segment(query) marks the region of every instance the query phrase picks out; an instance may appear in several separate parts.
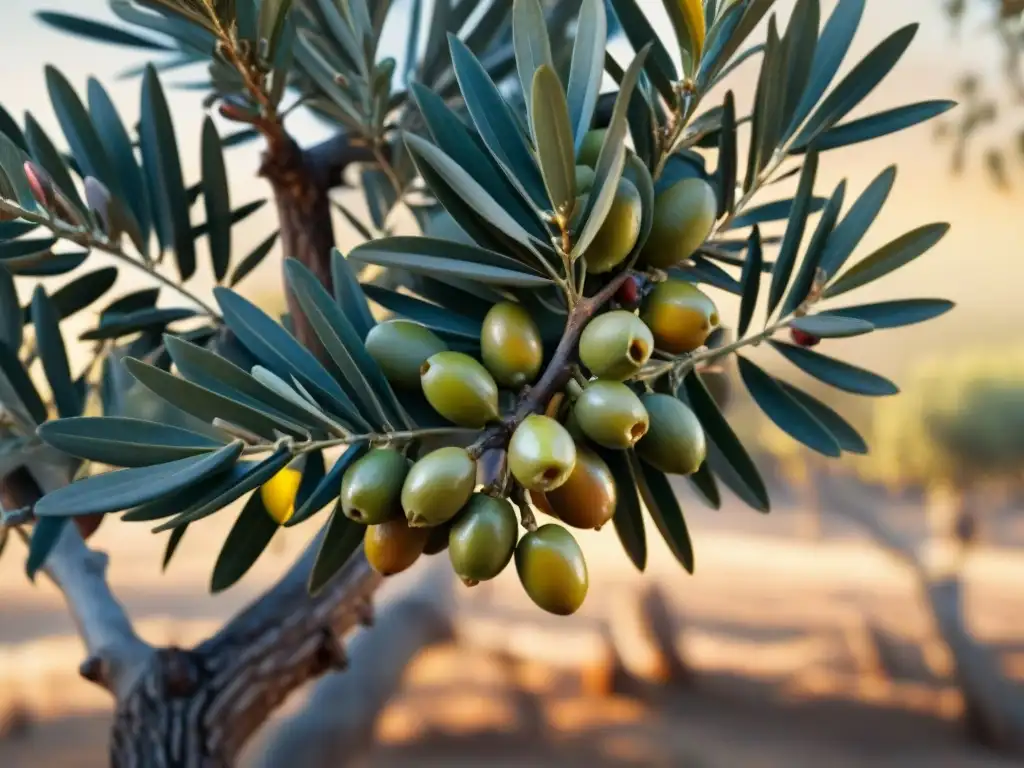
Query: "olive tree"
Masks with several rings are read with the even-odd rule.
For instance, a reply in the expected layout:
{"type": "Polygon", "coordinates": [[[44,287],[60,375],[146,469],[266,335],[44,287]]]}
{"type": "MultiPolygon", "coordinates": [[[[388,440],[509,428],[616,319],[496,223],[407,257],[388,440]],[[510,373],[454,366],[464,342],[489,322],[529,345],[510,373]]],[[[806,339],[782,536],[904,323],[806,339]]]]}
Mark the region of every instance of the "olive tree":
{"type": "Polygon", "coordinates": [[[392,3],[361,0],[110,0],[120,27],[54,11],[42,19],[65,32],[146,52],[137,122],[120,118],[100,84],[90,80],[86,102],[58,70],[45,75],[64,143],[51,139],[31,116],[20,125],[3,112],[0,139],[0,388],[3,405],[4,528],[28,540],[27,573],[46,572],[64,592],[89,652],[81,673],[116,696],[110,753],[113,764],[229,764],[285,695],[345,661],[342,636],[362,618],[382,577],[448,545],[453,570],[468,584],[494,576],[513,560],[530,599],[551,612],[572,613],[587,596],[586,562],[567,526],[610,523],[634,565],[645,568],[648,536],[660,536],[686,571],[694,570],[693,542],[669,476],[683,473],[710,505],[720,505],[722,484],[762,514],[771,506],[763,479],[701,377],[731,356],[759,409],[792,438],[831,458],[861,447],[860,437],[831,407],[757,365],[745,352],[759,343],[833,387],[873,398],[898,391],[888,379],[808,348],[821,339],[871,333],[935,317],[952,306],[934,298],[855,305],[833,301],[915,260],[942,240],[946,224],[923,224],[866,256],[853,257],[895,183],[895,167],[885,169],[856,197],[841,183],[826,196],[816,195],[817,170],[827,152],[904,129],[949,110],[950,102],[927,101],[851,117],[912,43],[916,24],[894,31],[840,76],[865,1],[842,0],[824,21],[817,0],[800,0],[783,29],[768,0],[668,0],[654,17],[632,0],[392,3]],[[190,526],[246,498],[211,576],[216,591],[241,578],[282,525],[317,529],[305,554],[271,589],[207,640],[190,649],[154,648],[139,639],[103,577],[103,559],[82,541],[106,515],[168,531],[167,562],[190,526]],[[222,137],[211,119],[203,126],[201,179],[185,180],[160,72],[196,63],[208,67],[205,106],[240,128],[222,137]],[[253,207],[232,208],[223,152],[248,138],[264,142],[260,175],[277,205],[278,232],[236,259],[233,231],[253,207]],[[287,316],[271,318],[232,288],[276,247],[282,254],[287,316]],[[367,241],[344,255],[336,249],[330,192],[348,184],[362,189],[371,220],[338,210],[367,241]],[[71,371],[61,322],[99,302],[96,325],[81,337],[91,353],[84,369],[71,371]],[[337,128],[323,144],[301,148],[290,135],[289,117],[300,109],[337,128]],[[748,60],[761,68],[756,90],[745,100],[723,89],[731,72],[748,60]],[[381,34],[393,13],[411,20],[401,68],[381,34]],[[104,300],[118,269],[140,272],[154,288],[104,300]],[[718,291],[741,297],[727,335],[712,295],[718,291]],[[611,17],[633,50],[623,59],[607,52],[611,17]],[[192,285],[201,265],[219,283],[210,298],[192,285]],[[578,517],[580,496],[592,498],[601,516],[578,517]],[[37,281],[28,307],[17,300],[21,280],[37,281]],[[396,234],[395,225],[408,211],[421,231],[396,234]],[[385,280],[359,279],[362,265],[377,265],[385,280]],[[786,179],[797,183],[787,197],[765,193],[786,179]],[[654,33],[667,15],[672,42],[654,33]],[[71,273],[54,291],[47,278],[71,273]],[[764,42],[748,40],[765,23],[764,42]]]}

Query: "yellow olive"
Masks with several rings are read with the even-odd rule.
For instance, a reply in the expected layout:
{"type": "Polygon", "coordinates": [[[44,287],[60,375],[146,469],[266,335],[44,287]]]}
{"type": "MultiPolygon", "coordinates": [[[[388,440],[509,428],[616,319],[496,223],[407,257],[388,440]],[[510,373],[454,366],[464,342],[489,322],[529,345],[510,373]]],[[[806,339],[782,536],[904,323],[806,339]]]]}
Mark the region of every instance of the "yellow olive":
{"type": "Polygon", "coordinates": [[[588,587],[588,573],[585,559],[576,539],[565,529],[555,524],[547,524],[523,536],[515,550],[516,569],[521,583],[530,599],[542,609],[556,615],[569,615],[575,613],[584,602],[588,587]]]}
{"type": "Polygon", "coordinates": [[[577,164],[594,168],[597,164],[605,137],[607,133],[607,129],[595,129],[590,131],[585,135],[580,147],[577,157],[577,164]]]}
{"type": "Polygon", "coordinates": [[[713,188],[703,179],[687,178],[660,192],[655,198],[653,226],[641,252],[640,263],[663,270],[676,265],[691,256],[704,242],[710,234],[717,216],[717,197],[713,188]]]}
{"type": "Polygon", "coordinates": [[[596,175],[592,167],[585,165],[577,165],[575,170],[576,180],[576,187],[577,195],[584,195],[590,192],[593,185],[596,175]]]}
{"type": "Polygon", "coordinates": [[[622,381],[634,375],[649,359],[654,349],[654,339],[650,330],[641,319],[632,313],[624,310],[615,310],[597,316],[588,323],[580,337],[579,352],[581,361],[597,378],[622,381]]]}
{"type": "Polygon", "coordinates": [[[409,524],[414,527],[430,527],[440,525],[454,517],[470,498],[476,483],[476,466],[466,449],[451,446],[438,449],[428,454],[414,464],[407,474],[401,493],[401,504],[409,524]]]}
{"type": "Polygon", "coordinates": [[[566,481],[573,469],[576,458],[575,443],[565,428],[557,420],[536,414],[528,416],[515,430],[508,445],[508,467],[518,482],[527,490],[544,491],[556,488],[566,481]]]}
{"type": "Polygon", "coordinates": [[[662,351],[677,355],[691,352],[704,345],[709,335],[719,323],[719,315],[713,301],[693,284],[678,280],[668,280],[658,284],[642,303],[640,316],[653,333],[656,347],[662,351]]]}
{"type": "Polygon", "coordinates": [[[704,430],[699,420],[690,408],[678,399],[666,394],[646,394],[642,401],[651,418],[651,427],[647,434],[636,446],[637,453],[644,461],[665,473],[687,475],[697,472],[706,457],[706,442],[704,430]]]}
{"type": "Polygon", "coordinates": [[[494,578],[502,572],[512,558],[518,534],[518,520],[512,505],[505,499],[499,499],[480,493],[474,494],[451,528],[448,551],[453,570],[462,581],[469,585],[494,578]]]}
{"type": "Polygon", "coordinates": [[[407,459],[403,454],[393,449],[374,449],[357,461],[346,471],[341,485],[340,500],[345,515],[356,522],[364,524],[377,524],[403,516],[401,504],[401,491],[409,468],[407,459]]]}
{"type": "Polygon", "coordinates": [[[365,345],[368,353],[375,360],[390,383],[408,389],[417,389],[420,385],[420,368],[429,357],[448,348],[444,341],[423,325],[406,320],[392,320],[378,324],[370,330],[365,340],[365,345]]]}
{"type": "Polygon", "coordinates": [[[367,527],[364,540],[364,551],[369,564],[379,573],[384,576],[394,575],[409,568],[419,557],[422,553],[429,534],[428,530],[409,527],[404,519],[397,519],[367,527]]]}
{"type": "Polygon", "coordinates": [[[600,274],[610,271],[623,262],[635,246],[640,232],[642,212],[642,200],[636,188],[629,180],[622,178],[618,183],[614,198],[606,217],[596,235],[583,254],[590,272],[600,274]]]}
{"type": "Polygon", "coordinates": [[[599,529],[613,517],[617,502],[617,490],[613,475],[606,462],[591,448],[577,444],[577,460],[574,470],[566,482],[558,488],[544,494],[550,513],[566,524],[580,529],[599,529]]]}
{"type": "Polygon", "coordinates": [[[599,445],[613,449],[626,449],[637,443],[648,431],[649,417],[638,396],[624,383],[597,379],[590,382],[577,399],[574,408],[574,415],[580,428],[587,437],[599,445]]]}
{"type": "Polygon", "coordinates": [[[301,482],[302,472],[290,465],[281,470],[260,487],[261,500],[269,515],[280,525],[286,523],[294,513],[294,502],[301,482]]]}
{"type": "Polygon", "coordinates": [[[498,388],[492,376],[482,364],[468,355],[460,352],[444,351],[431,356],[421,367],[420,372],[424,395],[435,411],[448,420],[460,426],[478,428],[498,419],[498,388]]]}
{"type": "Polygon", "coordinates": [[[493,306],[484,318],[481,336],[481,355],[485,366],[499,385],[517,389],[534,381],[543,363],[543,349],[540,331],[532,317],[521,305],[508,302],[501,302],[493,306]]]}

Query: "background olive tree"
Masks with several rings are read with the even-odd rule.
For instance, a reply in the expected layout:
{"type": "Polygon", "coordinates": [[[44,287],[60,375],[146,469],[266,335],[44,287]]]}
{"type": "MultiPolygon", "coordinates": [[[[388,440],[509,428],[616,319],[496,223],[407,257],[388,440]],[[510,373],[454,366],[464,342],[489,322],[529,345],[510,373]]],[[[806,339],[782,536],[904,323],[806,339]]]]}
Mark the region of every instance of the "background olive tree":
{"type": "MultiPolygon", "coordinates": [[[[866,334],[929,319],[952,308],[939,298],[837,306],[831,301],[911,262],[942,240],[945,224],[924,224],[847,266],[893,188],[896,168],[887,168],[847,206],[845,182],[824,198],[814,195],[818,164],[830,150],[883,136],[946,112],[952,103],[928,100],[857,118],[849,116],[895,65],[914,38],[915,24],[893,32],[842,77],[838,75],[864,9],[864,0],[842,0],[824,21],[817,0],[800,0],[784,30],[771,12],[772,0],[667,0],[656,19],[631,0],[491,3],[445,0],[404,5],[360,0],[110,0],[119,27],[53,11],[42,19],[65,32],[145,52],[138,120],[120,118],[100,84],[91,80],[85,102],[60,72],[48,68],[45,78],[64,141],[53,141],[30,115],[21,123],[0,111],[0,397],[3,407],[3,538],[15,532],[28,542],[27,573],[46,572],[64,592],[89,652],[81,672],[117,698],[111,742],[112,763],[227,765],[285,696],[307,681],[346,663],[341,638],[356,622],[369,620],[371,596],[381,581],[361,552],[365,530],[335,504],[344,472],[371,447],[396,444],[416,456],[453,441],[481,461],[485,485],[508,481],[502,460],[510,438],[530,415],[557,410],[588,378],[577,357],[580,336],[592,318],[611,309],[631,310],[661,284],[687,282],[741,297],[736,321],[680,354],[658,349],[627,382],[633,393],[666,395],[697,415],[708,457],[688,479],[710,505],[720,505],[722,483],[760,513],[770,510],[766,485],[702,379],[733,354],[744,385],[770,420],[796,440],[829,457],[865,450],[861,436],[829,406],[736,353],[766,343],[799,369],[833,387],[869,397],[896,394],[892,381],[808,348],[824,338],[866,334]],[[290,469],[301,473],[289,527],[327,513],[306,554],[263,597],[194,649],[154,648],[139,639],[104,579],[105,558],[82,542],[107,514],[169,530],[166,565],[190,525],[248,496],[216,564],[211,587],[223,590],[242,577],[280,528],[260,491],[290,469]],[[398,395],[363,343],[377,322],[370,306],[424,324],[452,349],[479,356],[482,320],[496,302],[526,307],[541,333],[545,365],[530,386],[502,393],[500,418],[478,430],[452,427],[415,391],[398,395]],[[209,69],[207,107],[240,127],[223,137],[209,119],[203,127],[201,180],[184,180],[160,72],[194,64],[209,69]],[[266,145],[259,172],[274,196],[280,228],[250,254],[234,254],[232,231],[256,206],[231,207],[223,157],[229,147],[252,138],[266,145]],[[692,251],[651,267],[650,234],[687,226],[693,210],[657,208],[665,193],[694,178],[713,189],[715,211],[692,251]],[[587,275],[587,249],[602,228],[623,177],[638,191],[641,220],[635,243],[611,270],[587,275]],[[103,300],[119,269],[139,270],[155,286],[100,305],[95,326],[81,337],[93,353],[84,369],[71,371],[60,321],[103,300]],[[283,255],[288,314],[278,322],[231,289],[277,246],[283,255]],[[340,211],[368,242],[345,255],[335,249],[330,192],[344,185],[362,189],[371,221],[340,211]],[[300,148],[288,131],[290,115],[311,111],[338,130],[321,145],[300,148]],[[757,91],[743,100],[729,91],[713,106],[708,95],[747,59],[760,62],[757,91]],[[401,72],[381,35],[392,12],[412,18],[401,72]],[[212,299],[191,288],[202,238],[218,285],[212,299]],[[579,201],[574,167],[593,128],[593,185],[579,201]],[[610,11],[636,54],[622,63],[605,51],[610,11]],[[395,235],[400,211],[410,211],[423,234],[395,235]],[[764,200],[768,188],[797,177],[792,196],[764,200]],[[358,280],[362,263],[385,269],[380,285],[358,280]],[[93,253],[106,255],[109,266],[78,271],[93,253]],[[652,31],[668,19],[674,40],[670,46],[652,31]],[[37,283],[27,307],[17,297],[30,280],[37,283]],[[54,291],[40,279],[74,275],[54,291]],[[764,43],[747,40],[767,20],[764,43]],[[605,72],[616,85],[602,94],[605,72]]],[[[631,560],[643,570],[649,521],[687,571],[695,564],[690,532],[665,472],[631,449],[604,452],[617,491],[613,526],[631,560]]],[[[535,527],[534,509],[511,483],[524,528],[535,527]]]]}

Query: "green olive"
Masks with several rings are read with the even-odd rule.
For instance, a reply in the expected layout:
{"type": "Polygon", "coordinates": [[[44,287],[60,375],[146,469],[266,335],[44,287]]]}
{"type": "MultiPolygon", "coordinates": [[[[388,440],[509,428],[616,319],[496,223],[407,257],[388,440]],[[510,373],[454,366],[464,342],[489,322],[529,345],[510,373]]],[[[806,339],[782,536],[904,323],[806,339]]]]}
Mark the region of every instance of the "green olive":
{"type": "Polygon", "coordinates": [[[654,349],[654,339],[650,330],[642,320],[631,312],[623,310],[615,310],[597,316],[588,323],[580,337],[579,352],[581,361],[597,378],[622,381],[634,375],[649,359],[654,349]]]}
{"type": "Polygon", "coordinates": [[[596,274],[609,272],[625,260],[636,244],[640,231],[642,212],[642,200],[635,186],[628,180],[624,178],[619,180],[611,206],[600,228],[583,255],[589,271],[596,274]]]}
{"type": "Polygon", "coordinates": [[[568,480],[558,488],[544,494],[548,509],[542,508],[569,526],[584,529],[599,529],[611,519],[614,514],[617,502],[617,490],[614,478],[606,462],[591,448],[578,444],[576,465],[568,480]]]}
{"type": "Polygon", "coordinates": [[[377,572],[384,576],[394,575],[409,568],[422,554],[428,535],[428,530],[409,527],[403,518],[366,527],[364,543],[364,552],[369,563],[377,572]]]}
{"type": "Polygon", "coordinates": [[[719,324],[719,315],[713,301],[693,284],[679,280],[668,280],[658,284],[642,303],[640,317],[651,330],[657,349],[676,355],[691,352],[704,345],[711,332],[719,324]]]}
{"type": "Polygon", "coordinates": [[[484,364],[499,385],[517,389],[534,381],[543,363],[543,349],[540,331],[532,317],[521,305],[508,302],[501,302],[493,306],[484,318],[481,336],[481,351],[484,364]]]}
{"type": "Polygon", "coordinates": [[[697,472],[706,457],[706,442],[704,430],[698,418],[688,406],[675,397],[665,394],[646,394],[642,401],[650,416],[651,427],[647,434],[636,446],[637,454],[647,463],[665,473],[687,475],[697,472]]]}
{"type": "Polygon", "coordinates": [[[482,364],[468,355],[460,352],[444,351],[431,356],[421,367],[420,372],[424,395],[434,410],[446,419],[460,426],[478,428],[497,420],[499,416],[498,401],[498,388],[492,376],[482,364]]]}
{"type": "Polygon", "coordinates": [[[518,518],[512,506],[507,500],[478,493],[474,494],[451,528],[448,551],[454,572],[465,583],[469,585],[494,578],[501,573],[511,560],[515,548],[518,531],[518,518]]]}
{"type": "Polygon", "coordinates": [[[680,263],[691,256],[704,242],[710,234],[717,217],[718,202],[716,192],[704,179],[688,178],[680,181],[656,195],[652,228],[641,252],[640,264],[661,269],[667,269],[680,263]]]}
{"type": "Polygon", "coordinates": [[[374,449],[358,460],[346,471],[341,486],[340,498],[344,514],[354,521],[364,524],[377,524],[403,516],[401,504],[401,491],[408,472],[408,461],[404,455],[393,449],[374,449]]]}
{"type": "Polygon", "coordinates": [[[409,471],[401,492],[401,503],[409,524],[414,527],[430,527],[440,525],[454,517],[470,498],[476,483],[476,464],[465,449],[451,446],[435,450],[416,462],[409,471]]]}
{"type": "Polygon", "coordinates": [[[587,165],[577,165],[575,170],[576,180],[576,189],[577,195],[584,195],[590,192],[593,185],[596,175],[592,167],[587,165]]]}
{"type": "Polygon", "coordinates": [[[595,129],[587,132],[581,144],[577,157],[577,164],[587,166],[591,168],[596,167],[607,131],[607,129],[595,129]]]}
{"type": "Polygon", "coordinates": [[[521,583],[530,599],[542,609],[556,615],[569,615],[575,613],[584,602],[588,587],[588,573],[585,559],[576,539],[565,529],[555,524],[547,524],[523,536],[515,550],[516,569],[521,583]]]}
{"type": "Polygon", "coordinates": [[[626,449],[636,444],[648,431],[649,417],[638,396],[624,383],[597,379],[590,382],[577,399],[574,408],[574,414],[579,427],[587,437],[599,445],[613,449],[626,449]]]}
{"type": "Polygon", "coordinates": [[[420,368],[426,360],[436,353],[447,350],[447,345],[429,329],[417,323],[405,320],[392,320],[375,325],[367,335],[365,341],[366,350],[377,363],[390,383],[408,389],[417,389],[420,385],[420,368]]]}
{"type": "Polygon", "coordinates": [[[575,464],[576,456],[575,444],[565,427],[552,418],[535,414],[526,417],[513,433],[508,446],[508,466],[516,480],[527,490],[544,491],[556,488],[567,480],[575,464]]]}

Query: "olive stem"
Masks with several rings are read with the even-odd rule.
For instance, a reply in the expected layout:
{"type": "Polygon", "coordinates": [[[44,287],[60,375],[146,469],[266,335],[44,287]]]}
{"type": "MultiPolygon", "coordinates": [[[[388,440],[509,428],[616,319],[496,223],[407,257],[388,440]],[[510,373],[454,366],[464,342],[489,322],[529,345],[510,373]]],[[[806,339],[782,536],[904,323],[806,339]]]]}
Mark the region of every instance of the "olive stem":
{"type": "MultiPolygon", "coordinates": [[[[459,427],[436,427],[413,430],[405,430],[381,433],[372,433],[350,434],[343,437],[319,441],[312,440],[294,444],[292,448],[295,455],[342,446],[349,446],[364,443],[382,443],[407,442],[431,436],[447,436],[457,434],[478,434],[479,430],[471,428],[459,427]]],[[[262,443],[248,446],[243,450],[243,454],[263,453],[277,448],[277,444],[262,443]]]]}
{"type": "Polygon", "coordinates": [[[525,490],[522,486],[516,484],[512,491],[511,495],[520,513],[520,521],[523,528],[529,532],[535,532],[538,526],[531,506],[525,490]]]}

